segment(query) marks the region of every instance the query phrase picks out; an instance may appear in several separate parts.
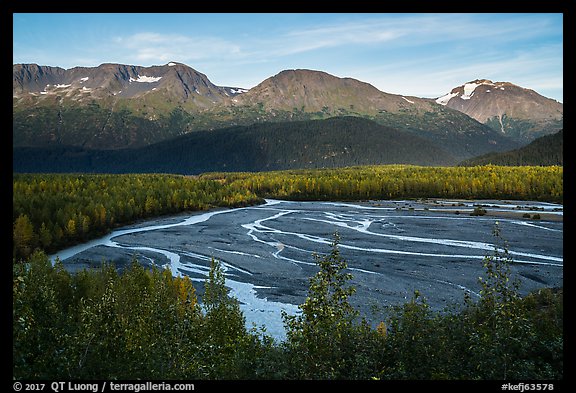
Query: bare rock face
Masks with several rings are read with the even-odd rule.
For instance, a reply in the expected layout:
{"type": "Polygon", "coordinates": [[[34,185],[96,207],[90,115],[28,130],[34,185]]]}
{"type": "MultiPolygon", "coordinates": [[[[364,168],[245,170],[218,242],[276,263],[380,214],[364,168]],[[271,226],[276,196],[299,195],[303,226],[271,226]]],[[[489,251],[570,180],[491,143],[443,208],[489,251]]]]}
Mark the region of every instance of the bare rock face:
{"type": "Polygon", "coordinates": [[[482,123],[524,144],[544,135],[554,133],[563,128],[563,104],[557,101],[543,96],[532,90],[518,86],[509,82],[495,82],[485,79],[478,79],[454,88],[447,94],[436,99],[437,103],[462,112],[482,123]]]}

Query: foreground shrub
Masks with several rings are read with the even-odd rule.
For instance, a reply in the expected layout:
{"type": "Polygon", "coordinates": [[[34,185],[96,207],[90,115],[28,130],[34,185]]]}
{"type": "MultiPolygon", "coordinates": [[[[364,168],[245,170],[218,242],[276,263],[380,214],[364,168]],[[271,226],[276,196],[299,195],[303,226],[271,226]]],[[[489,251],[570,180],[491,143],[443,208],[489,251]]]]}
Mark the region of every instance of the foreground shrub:
{"type": "MultiPolygon", "coordinates": [[[[481,298],[475,302],[466,297],[462,312],[433,312],[417,290],[409,303],[389,308],[383,320],[375,329],[360,317],[349,301],[355,289],[347,284],[352,276],[346,272],[347,264],[338,251],[339,238],[336,233],[329,255],[315,257],[319,271],[311,278],[308,295],[298,315],[284,315],[287,338],[285,342],[276,342],[262,331],[248,330],[237,300],[229,296],[221,264],[213,259],[202,303],[198,300],[191,280],[186,277],[175,277],[167,270],[147,269],[135,262],[120,274],[113,266],[104,264],[101,269],[69,274],[59,261],[53,266],[45,253],[35,253],[24,263],[13,263],[13,379],[437,379],[563,380],[563,289],[542,289],[523,298],[519,297],[518,284],[512,277],[506,243],[496,246],[493,254],[484,258],[485,275],[480,280],[481,298]]],[[[501,235],[497,226],[493,235],[500,241],[501,235]]]]}

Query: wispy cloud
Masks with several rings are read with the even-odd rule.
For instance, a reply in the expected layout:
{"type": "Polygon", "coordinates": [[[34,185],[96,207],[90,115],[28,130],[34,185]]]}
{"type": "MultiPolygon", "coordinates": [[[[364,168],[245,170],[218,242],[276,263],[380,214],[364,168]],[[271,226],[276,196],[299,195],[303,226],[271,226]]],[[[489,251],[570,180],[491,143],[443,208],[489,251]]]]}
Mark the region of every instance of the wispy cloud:
{"type": "Polygon", "coordinates": [[[119,14],[112,18],[96,16],[79,20],[78,16],[54,15],[54,21],[42,14],[31,20],[31,16],[13,19],[16,27],[13,45],[13,62],[31,62],[69,67],[77,65],[93,66],[106,62],[143,65],[164,64],[170,61],[183,62],[206,74],[215,83],[249,88],[284,69],[295,68],[308,68],[325,71],[341,77],[348,76],[370,83],[383,91],[409,95],[430,96],[443,94],[454,86],[476,78],[506,80],[535,89],[546,86],[557,98],[562,96],[562,14],[419,14],[243,14],[239,16],[204,14],[159,15],[119,14]]]}
{"type": "Polygon", "coordinates": [[[416,47],[433,43],[444,43],[449,42],[460,43],[467,42],[471,45],[479,45],[477,49],[482,49],[482,43],[489,43],[496,37],[501,45],[507,42],[525,39],[539,35],[554,28],[550,20],[532,18],[528,15],[522,18],[502,15],[486,16],[482,18],[468,14],[420,14],[403,16],[387,15],[376,17],[369,17],[351,22],[337,24],[333,23],[308,28],[302,27],[258,42],[264,47],[277,56],[285,56],[319,49],[353,45],[364,45],[385,44],[391,47],[398,45],[416,47]]]}
{"type": "Polygon", "coordinates": [[[371,22],[357,22],[295,30],[282,35],[277,38],[278,42],[268,42],[268,46],[279,48],[273,53],[283,56],[319,49],[351,45],[365,45],[388,42],[395,40],[405,34],[405,29],[394,27],[389,27],[381,21],[373,21],[371,22]]]}
{"type": "Polygon", "coordinates": [[[502,53],[495,51],[484,51],[474,56],[470,55],[464,58],[458,58],[448,59],[441,54],[427,56],[425,66],[419,66],[418,59],[410,59],[374,67],[360,68],[349,67],[348,72],[353,77],[368,81],[383,91],[399,94],[404,94],[432,98],[446,93],[454,87],[477,78],[484,78],[502,82],[507,81],[534,90],[546,96],[555,96],[562,102],[562,96],[557,94],[563,90],[562,57],[562,48],[559,44],[535,48],[531,50],[513,51],[502,53]]]}
{"type": "Polygon", "coordinates": [[[444,69],[433,69],[432,77],[441,80],[452,80],[456,77],[463,78],[479,77],[496,78],[500,81],[508,81],[535,89],[539,86],[544,75],[546,78],[548,87],[550,88],[551,76],[555,74],[556,86],[554,87],[561,89],[563,84],[562,73],[562,48],[558,46],[545,46],[529,50],[511,51],[505,54],[488,53],[484,56],[479,56],[473,61],[459,61],[455,66],[444,69]]]}
{"type": "Polygon", "coordinates": [[[443,94],[453,87],[476,78],[490,78],[501,81],[509,81],[534,89],[545,88],[555,94],[562,89],[562,43],[550,44],[536,42],[543,37],[558,34],[557,20],[540,15],[525,15],[487,14],[480,17],[468,14],[412,15],[399,17],[389,16],[373,17],[342,24],[330,24],[288,32],[275,38],[282,43],[278,46],[270,40],[269,46],[279,48],[268,52],[284,59],[296,54],[305,55],[321,49],[330,48],[332,53],[342,50],[342,64],[325,64],[332,72],[340,76],[349,76],[366,81],[384,91],[427,97],[443,94]],[[345,46],[353,47],[356,53],[367,56],[354,61],[345,46]]]}
{"type": "Polygon", "coordinates": [[[132,51],[135,60],[143,62],[156,61],[168,61],[172,60],[183,61],[194,61],[206,59],[220,58],[230,56],[241,56],[241,50],[239,45],[224,39],[217,37],[196,36],[177,34],[162,34],[154,32],[143,32],[132,35],[114,38],[114,43],[121,48],[132,51]]]}
{"type": "Polygon", "coordinates": [[[509,42],[527,39],[547,32],[554,27],[551,21],[544,18],[533,18],[529,15],[525,16],[488,15],[481,18],[468,14],[419,14],[397,15],[383,14],[379,16],[356,17],[354,20],[337,23],[333,21],[309,26],[279,28],[269,35],[247,37],[243,35],[222,37],[217,35],[165,34],[149,31],[114,38],[114,43],[122,49],[133,51],[135,59],[144,61],[178,59],[194,61],[207,59],[219,61],[230,57],[256,63],[328,49],[336,49],[346,47],[367,48],[385,51],[401,48],[420,48],[437,43],[453,43],[454,54],[466,47],[480,51],[495,45],[501,46],[509,42]]]}

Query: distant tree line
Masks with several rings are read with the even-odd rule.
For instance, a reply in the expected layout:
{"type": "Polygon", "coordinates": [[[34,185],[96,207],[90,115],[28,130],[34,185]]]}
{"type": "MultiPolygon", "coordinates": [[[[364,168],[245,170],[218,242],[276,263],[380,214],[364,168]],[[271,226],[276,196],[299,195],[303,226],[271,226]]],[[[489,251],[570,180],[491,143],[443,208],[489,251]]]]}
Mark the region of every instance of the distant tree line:
{"type": "Polygon", "coordinates": [[[219,180],[233,188],[248,188],[261,197],[309,200],[352,200],[414,198],[419,198],[510,199],[562,202],[563,196],[563,168],[558,166],[542,167],[511,167],[490,165],[471,167],[427,167],[407,165],[387,165],[385,166],[366,166],[332,169],[282,171],[259,173],[215,173],[203,175],[203,178],[219,180]]]}
{"type": "Polygon", "coordinates": [[[194,211],[217,207],[234,207],[262,203],[264,198],[303,200],[359,200],[434,197],[439,198],[538,200],[542,201],[563,202],[563,168],[558,166],[542,167],[507,167],[490,165],[473,167],[424,167],[404,165],[367,166],[332,169],[302,170],[248,173],[210,173],[195,177],[159,174],[134,174],[114,175],[92,174],[13,174],[13,255],[16,260],[28,257],[37,248],[49,252],[105,234],[113,228],[140,219],[186,211],[194,211]]]}
{"type": "Polygon", "coordinates": [[[137,175],[37,174],[13,174],[13,256],[18,259],[28,257],[37,248],[50,252],[66,246],[103,235],[115,227],[141,219],[187,211],[195,211],[218,207],[236,207],[262,202],[260,198],[247,189],[227,187],[218,181],[175,175],[141,174],[137,175]]]}
{"type": "Polygon", "coordinates": [[[13,167],[16,172],[151,173],[197,174],[218,171],[264,171],[303,168],[327,168],[357,165],[400,163],[422,165],[454,165],[459,161],[446,149],[440,147],[434,142],[410,132],[391,128],[363,118],[355,117],[338,117],[324,120],[264,123],[230,127],[214,130],[193,132],[140,148],[105,150],[95,150],[74,146],[22,147],[13,148],[13,167]]]}
{"type": "Polygon", "coordinates": [[[510,280],[507,255],[496,252],[484,260],[486,274],[480,281],[482,297],[476,303],[465,297],[461,313],[434,313],[417,291],[408,303],[387,309],[376,328],[360,319],[348,301],[354,293],[346,263],[339,254],[337,235],[330,254],[316,257],[319,272],[311,278],[308,295],[298,316],[283,315],[288,339],[278,343],[260,329],[247,329],[236,299],[229,298],[219,261],[213,261],[202,299],[198,298],[191,280],[154,268],[150,270],[135,262],[121,273],[112,266],[70,274],[59,261],[53,266],[44,252],[99,236],[117,226],[137,220],[184,211],[261,203],[263,198],[351,200],[432,197],[528,199],[563,202],[563,167],[502,167],[494,166],[437,168],[393,165],[319,170],[306,170],[260,173],[211,173],[196,177],[160,175],[13,174],[13,379],[466,379],[558,380],[563,378],[563,289],[544,289],[520,299],[517,284],[510,280]]]}

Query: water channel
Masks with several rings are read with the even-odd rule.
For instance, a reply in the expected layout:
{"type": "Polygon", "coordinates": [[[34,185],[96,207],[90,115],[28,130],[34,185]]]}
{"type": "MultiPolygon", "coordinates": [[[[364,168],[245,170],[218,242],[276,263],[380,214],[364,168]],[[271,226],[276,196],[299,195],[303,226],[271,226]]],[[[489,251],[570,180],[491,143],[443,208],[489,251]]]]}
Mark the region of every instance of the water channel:
{"type": "Polygon", "coordinates": [[[57,256],[70,271],[99,266],[104,261],[113,261],[119,269],[136,257],[140,263],[170,269],[173,275],[187,275],[194,281],[200,298],[212,258],[220,260],[225,270],[226,284],[239,301],[249,327],[266,325],[267,333],[281,340],[285,335],[281,310],[294,315],[307,295],[309,279],[318,270],[313,255],[329,253],[334,232],[340,233],[340,254],[346,259],[356,292],[350,300],[355,307],[374,324],[383,314],[373,312],[406,302],[417,289],[436,311],[462,303],[465,293],[477,299],[480,288],[477,277],[484,275],[483,259],[501,245],[492,234],[496,224],[507,244],[513,276],[521,281],[520,291],[524,294],[542,287],[563,286],[563,205],[537,202],[513,201],[449,201],[441,200],[342,202],[300,202],[268,200],[262,206],[183,214],[146,221],[119,229],[101,238],[63,250],[51,256],[54,261],[57,256]],[[476,205],[482,205],[488,214],[481,216],[470,215],[476,205]],[[539,213],[540,219],[532,218],[539,213]]]}

